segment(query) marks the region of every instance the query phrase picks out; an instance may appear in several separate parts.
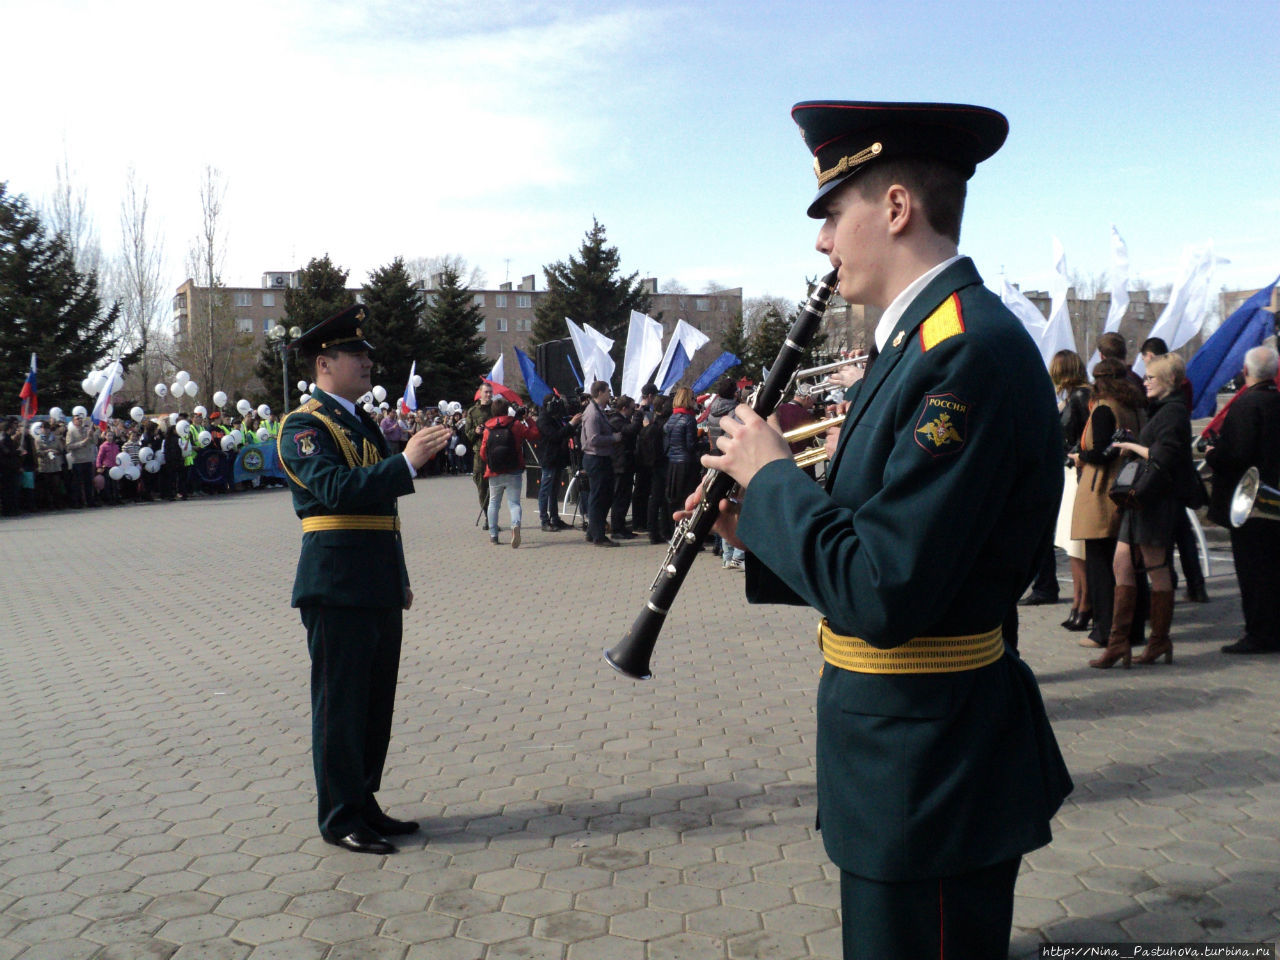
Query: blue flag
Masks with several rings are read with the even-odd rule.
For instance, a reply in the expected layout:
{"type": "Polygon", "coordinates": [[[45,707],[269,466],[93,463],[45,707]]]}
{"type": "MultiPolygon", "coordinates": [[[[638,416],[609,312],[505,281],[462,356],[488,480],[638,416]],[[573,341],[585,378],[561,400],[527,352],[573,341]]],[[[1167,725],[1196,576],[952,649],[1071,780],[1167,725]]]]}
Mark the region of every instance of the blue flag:
{"type": "Polygon", "coordinates": [[[1269,303],[1278,278],[1271,285],[1257,292],[1228,317],[1223,323],[1202,345],[1187,365],[1186,376],[1193,389],[1194,404],[1191,416],[1195,418],[1211,416],[1215,413],[1217,392],[1226,383],[1241,372],[1245,352],[1261,344],[1266,337],[1276,332],[1276,317],[1265,308],[1269,303]]]}
{"type": "Polygon", "coordinates": [[[660,386],[660,392],[665,393],[677,383],[689,366],[690,360],[684,349],[683,344],[678,343],[676,347],[663,382],[660,386]]]}
{"type": "Polygon", "coordinates": [[[693,385],[692,390],[696,396],[711,387],[726,370],[740,363],[739,358],[730,352],[725,351],[713,361],[693,385]]]}
{"type": "Polygon", "coordinates": [[[540,407],[546,396],[552,392],[549,386],[538,376],[533,361],[520,348],[516,347],[515,351],[523,378],[530,396],[534,404],[540,407]]]}

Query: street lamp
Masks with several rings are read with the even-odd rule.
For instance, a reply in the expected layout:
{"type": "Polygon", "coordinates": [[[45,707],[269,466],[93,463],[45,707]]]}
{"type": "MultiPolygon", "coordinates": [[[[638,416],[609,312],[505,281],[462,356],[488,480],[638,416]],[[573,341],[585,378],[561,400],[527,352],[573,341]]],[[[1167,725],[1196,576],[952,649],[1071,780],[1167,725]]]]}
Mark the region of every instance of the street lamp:
{"type": "Polygon", "coordinates": [[[287,358],[289,345],[303,334],[299,326],[294,326],[287,329],[281,324],[278,323],[267,331],[267,337],[276,347],[280,354],[282,366],[282,413],[290,409],[288,397],[288,365],[287,358]]]}

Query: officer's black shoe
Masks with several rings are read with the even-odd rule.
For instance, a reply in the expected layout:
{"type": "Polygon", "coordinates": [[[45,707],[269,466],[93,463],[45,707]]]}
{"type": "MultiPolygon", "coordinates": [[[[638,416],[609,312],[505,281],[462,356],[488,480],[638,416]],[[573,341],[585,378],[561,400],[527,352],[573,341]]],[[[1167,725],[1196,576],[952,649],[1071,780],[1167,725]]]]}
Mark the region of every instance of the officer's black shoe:
{"type": "Polygon", "coordinates": [[[1019,606],[1030,606],[1055,604],[1059,602],[1059,597],[1032,593],[1017,602],[1019,606]]]}
{"type": "Polygon", "coordinates": [[[371,827],[385,836],[408,835],[415,833],[419,830],[419,822],[410,820],[399,820],[379,811],[373,815],[365,815],[371,827]]]}
{"type": "Polygon", "coordinates": [[[1249,636],[1245,636],[1233,643],[1222,647],[1221,652],[1228,654],[1259,654],[1280,652],[1280,646],[1263,643],[1249,636]]]}
{"type": "Polygon", "coordinates": [[[350,833],[342,837],[338,837],[322,834],[322,838],[328,843],[353,852],[386,855],[394,853],[396,849],[385,837],[368,827],[357,827],[350,833]]]}

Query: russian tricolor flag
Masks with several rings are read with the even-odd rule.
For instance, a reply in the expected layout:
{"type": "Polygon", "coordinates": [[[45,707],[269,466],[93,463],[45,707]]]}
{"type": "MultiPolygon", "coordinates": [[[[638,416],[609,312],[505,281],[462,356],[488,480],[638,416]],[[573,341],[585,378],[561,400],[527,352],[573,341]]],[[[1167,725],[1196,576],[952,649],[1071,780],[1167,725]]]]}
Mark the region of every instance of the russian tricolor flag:
{"type": "Polygon", "coordinates": [[[38,413],[37,383],[37,358],[34,351],[31,356],[30,370],[20,392],[21,417],[25,420],[29,420],[38,413]]]}

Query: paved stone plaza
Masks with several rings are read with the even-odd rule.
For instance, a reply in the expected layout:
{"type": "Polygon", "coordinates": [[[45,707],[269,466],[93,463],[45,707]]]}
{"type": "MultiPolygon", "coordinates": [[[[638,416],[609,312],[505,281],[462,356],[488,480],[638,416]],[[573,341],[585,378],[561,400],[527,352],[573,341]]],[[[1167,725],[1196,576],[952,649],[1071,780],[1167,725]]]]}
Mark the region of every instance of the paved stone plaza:
{"type": "MultiPolygon", "coordinates": [[[[407,616],[396,723],[381,800],[394,815],[421,818],[426,828],[388,858],[354,855],[322,843],[314,826],[305,633],[287,602],[301,532],[282,490],[0,521],[4,613],[0,638],[0,960],[407,958],[414,960],[690,960],[839,957],[838,885],[814,827],[814,691],[819,665],[810,610],[744,605],[741,578],[707,554],[693,569],[660,641],[648,684],[617,677],[600,659],[639,612],[663,550],[638,539],[609,552],[585,546],[580,532],[539,533],[533,500],[522,548],[492,547],[478,527],[470,478],[423,479],[400,506],[416,606],[407,616]]],[[[1027,857],[1019,882],[1012,956],[1034,956],[1041,941],[1276,940],[1280,929],[1280,659],[1224,657],[1217,648],[1238,636],[1240,616],[1228,551],[1217,537],[1211,605],[1177,605],[1174,665],[1091,671],[1074,635],[1058,629],[1066,604],[1025,610],[1022,651],[1037,673],[1077,788],[1055,822],[1053,845],[1027,857]]]]}

